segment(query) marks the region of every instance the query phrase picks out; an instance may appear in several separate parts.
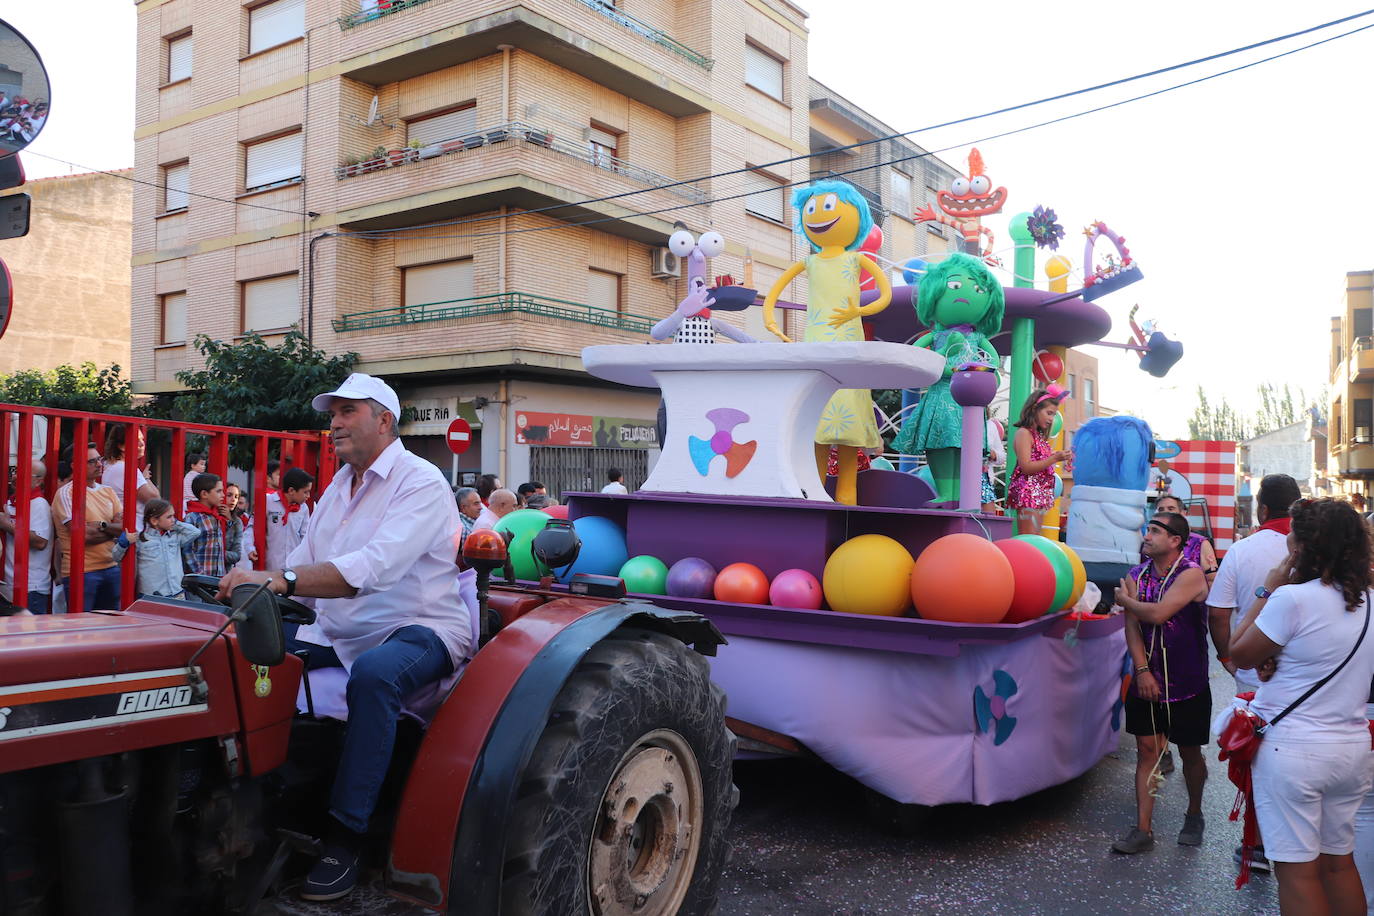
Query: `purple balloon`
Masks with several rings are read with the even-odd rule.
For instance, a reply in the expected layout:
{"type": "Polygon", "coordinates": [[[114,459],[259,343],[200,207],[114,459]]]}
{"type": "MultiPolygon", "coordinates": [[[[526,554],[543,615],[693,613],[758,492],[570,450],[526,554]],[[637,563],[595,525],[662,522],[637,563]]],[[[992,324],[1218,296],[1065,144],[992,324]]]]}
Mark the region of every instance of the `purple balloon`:
{"type": "Polygon", "coordinates": [[[696,557],[686,557],[673,564],[669,569],[666,582],[666,592],[667,596],[690,598],[712,598],[714,594],[714,584],[717,574],[716,569],[706,560],[696,557]]]}

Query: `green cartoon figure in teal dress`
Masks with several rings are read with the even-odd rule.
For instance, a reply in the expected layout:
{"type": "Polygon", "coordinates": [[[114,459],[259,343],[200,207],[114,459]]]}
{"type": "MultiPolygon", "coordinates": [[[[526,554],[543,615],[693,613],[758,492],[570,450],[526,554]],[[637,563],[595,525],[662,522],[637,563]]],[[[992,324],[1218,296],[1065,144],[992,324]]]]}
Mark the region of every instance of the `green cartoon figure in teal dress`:
{"type": "Polygon", "coordinates": [[[945,357],[945,367],[940,380],[928,388],[907,418],[892,446],[902,454],[914,456],[924,450],[937,491],[935,502],[957,502],[959,495],[959,473],[962,408],[954,401],[949,387],[952,373],[965,364],[999,365],[999,358],[989,339],[1001,330],[1006,302],[1001,284],[980,259],[958,252],[930,268],[919,284],[916,305],[917,319],[932,330],[915,340],[915,346],[929,348],[945,357]]]}

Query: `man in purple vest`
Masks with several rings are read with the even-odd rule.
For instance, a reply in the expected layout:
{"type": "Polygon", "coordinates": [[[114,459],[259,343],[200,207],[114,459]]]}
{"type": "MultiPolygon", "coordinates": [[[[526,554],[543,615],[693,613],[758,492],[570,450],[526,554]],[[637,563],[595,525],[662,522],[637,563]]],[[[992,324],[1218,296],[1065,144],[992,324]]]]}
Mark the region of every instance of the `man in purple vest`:
{"type": "Polygon", "coordinates": [[[1149,560],[1134,568],[1116,591],[1116,602],[1126,611],[1126,640],[1136,673],[1125,704],[1126,730],[1137,738],[1137,762],[1135,776],[1137,823],[1128,833],[1111,846],[1116,853],[1134,854],[1153,848],[1152,819],[1154,800],[1151,790],[1158,777],[1159,762],[1170,741],[1178,745],[1190,802],[1178,840],[1181,845],[1201,845],[1204,826],[1201,804],[1207,773],[1201,747],[1209,743],[1211,712],[1207,642],[1208,626],[1207,583],[1201,566],[1182,555],[1190,530],[1186,519],[1175,512],[1157,513],[1148,523],[1142,549],[1149,560]]]}

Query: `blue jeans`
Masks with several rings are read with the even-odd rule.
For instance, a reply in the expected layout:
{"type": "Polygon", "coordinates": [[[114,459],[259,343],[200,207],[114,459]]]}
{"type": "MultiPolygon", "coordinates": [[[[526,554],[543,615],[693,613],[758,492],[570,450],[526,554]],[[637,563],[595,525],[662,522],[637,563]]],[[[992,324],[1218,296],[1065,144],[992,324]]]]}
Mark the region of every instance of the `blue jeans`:
{"type": "MultiPolygon", "coordinates": [[[[425,626],[411,625],[396,631],[381,645],[362,653],[352,664],[347,685],[348,720],[342,752],[331,795],[330,814],[354,833],[365,833],[392,756],[397,722],[404,699],[425,685],[436,682],[452,673],[453,667],[447,650],[437,635],[425,626]]],[[[309,650],[308,670],[342,665],[334,649],[303,643],[290,638],[287,651],[309,650]]]]}
{"type": "Polygon", "coordinates": [[[50,596],[48,592],[42,591],[29,591],[27,594],[27,602],[26,606],[29,611],[34,614],[51,614],[50,596]]]}
{"type": "MultiPolygon", "coordinates": [[[[83,573],[83,610],[88,612],[98,607],[103,610],[120,610],[121,568],[117,565],[106,569],[83,573]]],[[[70,577],[63,577],[63,584],[68,596],[68,613],[73,612],[70,603],[70,577]]]]}

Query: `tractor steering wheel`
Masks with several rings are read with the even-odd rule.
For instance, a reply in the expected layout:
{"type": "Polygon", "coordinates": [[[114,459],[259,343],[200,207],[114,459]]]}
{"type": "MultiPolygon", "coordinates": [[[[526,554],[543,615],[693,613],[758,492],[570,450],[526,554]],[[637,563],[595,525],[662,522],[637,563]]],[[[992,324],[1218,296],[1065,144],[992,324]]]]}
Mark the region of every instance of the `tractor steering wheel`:
{"type": "MultiPolygon", "coordinates": [[[[181,584],[185,590],[203,603],[228,607],[228,603],[216,597],[220,581],[217,577],[194,574],[185,574],[181,584]]],[[[296,600],[278,595],[274,595],[282,622],[303,625],[313,624],[316,619],[316,612],[311,608],[296,600]]]]}

